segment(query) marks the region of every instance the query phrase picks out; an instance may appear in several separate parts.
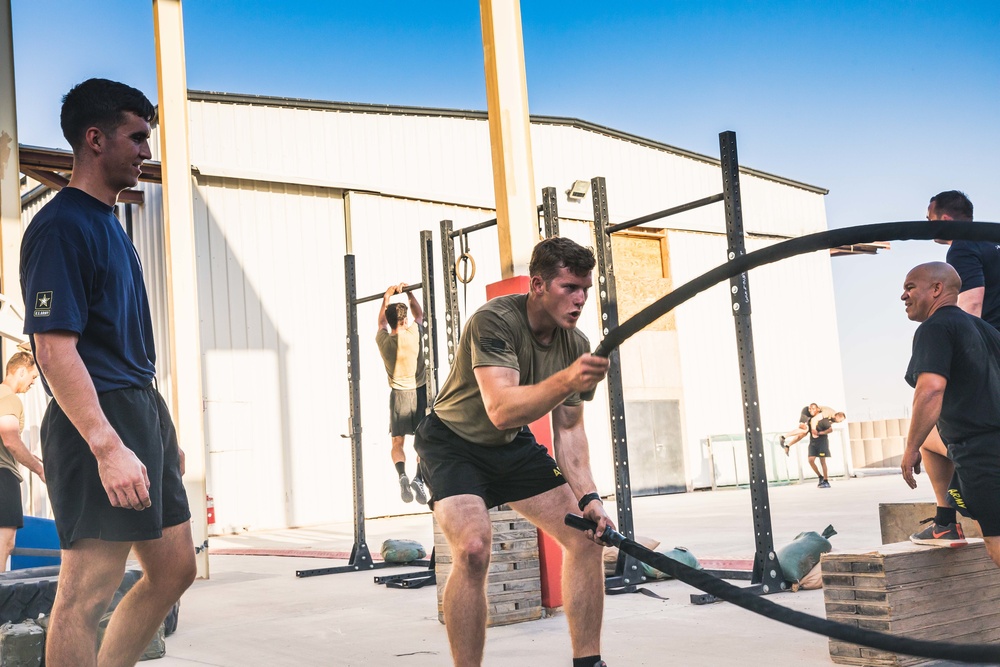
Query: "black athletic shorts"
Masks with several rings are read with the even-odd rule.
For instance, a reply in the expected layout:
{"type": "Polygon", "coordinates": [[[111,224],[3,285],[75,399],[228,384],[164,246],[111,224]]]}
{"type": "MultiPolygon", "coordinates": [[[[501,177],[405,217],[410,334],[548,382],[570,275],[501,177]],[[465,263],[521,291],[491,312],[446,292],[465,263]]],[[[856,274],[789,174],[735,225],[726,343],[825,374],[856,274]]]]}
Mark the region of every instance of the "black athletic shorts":
{"type": "Polygon", "coordinates": [[[151,507],[141,511],[112,507],[98,473],[97,462],[88,445],[55,401],[50,401],[41,426],[42,457],[48,490],[61,547],[67,550],[77,540],[89,538],[120,542],[129,542],[156,539],[162,536],[162,529],[183,523],[191,518],[180,470],[177,437],[167,407],[159,393],[152,384],[145,388],[126,388],[99,394],[99,402],[105,415],[126,446],[131,449],[145,466],[150,483],[151,507]]]}
{"type": "Polygon", "coordinates": [[[538,495],[566,483],[563,474],[544,446],[538,443],[526,425],[510,444],[499,446],[483,446],[465,440],[450,430],[433,411],[417,428],[414,445],[420,458],[419,471],[432,493],[428,503],[432,510],[435,501],[455,495],[471,494],[483,498],[488,508],[538,495]]]}
{"type": "Polygon", "coordinates": [[[808,457],[817,457],[828,458],[831,456],[828,439],[821,441],[810,441],[808,448],[808,457]]]}
{"type": "Polygon", "coordinates": [[[1000,433],[991,433],[948,444],[948,455],[955,465],[955,473],[948,490],[950,504],[962,514],[978,521],[984,536],[1000,536],[1000,433]]]}
{"type": "Polygon", "coordinates": [[[426,384],[411,390],[402,390],[392,389],[390,396],[390,433],[392,437],[411,435],[415,433],[417,426],[426,414],[426,384]]]}
{"type": "Polygon", "coordinates": [[[23,509],[21,495],[21,482],[13,472],[5,468],[0,468],[0,527],[10,527],[19,528],[23,527],[23,509]]]}

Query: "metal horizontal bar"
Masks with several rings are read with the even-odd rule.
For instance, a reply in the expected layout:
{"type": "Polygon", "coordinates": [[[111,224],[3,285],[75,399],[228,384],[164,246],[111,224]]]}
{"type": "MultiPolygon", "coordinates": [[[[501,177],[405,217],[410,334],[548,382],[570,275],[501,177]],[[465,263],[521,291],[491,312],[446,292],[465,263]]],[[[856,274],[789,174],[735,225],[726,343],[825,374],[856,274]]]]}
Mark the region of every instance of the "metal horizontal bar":
{"type": "MultiPolygon", "coordinates": [[[[462,235],[497,225],[497,219],[495,218],[483,222],[474,224],[464,228],[453,230],[449,235],[450,238],[455,238],[462,235]]],[[[543,211],[543,206],[541,205],[536,206],[536,211],[539,212],[543,211]]]]}
{"type": "MultiPolygon", "coordinates": [[[[364,297],[354,300],[355,305],[384,298],[385,292],[381,292],[364,297]]],[[[422,288],[422,282],[413,285],[409,285],[402,290],[405,293],[411,292],[422,288]]]]}
{"type": "Polygon", "coordinates": [[[710,204],[723,201],[723,194],[719,193],[708,197],[653,213],[628,221],[616,224],[607,228],[606,232],[609,234],[627,229],[641,224],[698,208],[710,204]]]}

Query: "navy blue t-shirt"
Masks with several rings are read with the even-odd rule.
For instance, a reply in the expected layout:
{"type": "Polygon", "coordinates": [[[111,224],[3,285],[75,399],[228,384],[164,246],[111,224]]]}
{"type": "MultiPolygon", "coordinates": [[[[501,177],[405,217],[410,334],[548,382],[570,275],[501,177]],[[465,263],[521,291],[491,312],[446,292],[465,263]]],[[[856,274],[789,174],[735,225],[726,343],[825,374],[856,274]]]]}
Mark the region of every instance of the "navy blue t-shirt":
{"type": "Polygon", "coordinates": [[[962,291],[980,287],[984,287],[982,318],[1000,331],[1000,244],[987,241],[976,241],[954,240],[951,244],[946,256],[946,261],[955,268],[962,281],[962,291]]]}
{"type": "MultiPolygon", "coordinates": [[[[139,258],[133,245],[113,212],[114,208],[75,188],[66,187],[44,206],[29,224],[22,240],[20,260],[20,279],[25,308],[24,333],[29,334],[34,350],[34,334],[55,331],[68,331],[79,335],[78,350],[98,393],[122,388],[149,386],[155,375],[155,354],[150,311],[139,258]]],[[[43,374],[42,379],[47,391],[51,393],[43,374]]]]}
{"type": "Polygon", "coordinates": [[[914,336],[912,354],[905,376],[907,383],[914,387],[921,372],[935,373],[947,379],[940,418],[937,425],[941,436],[946,443],[960,442],[979,434],[1000,431],[1000,333],[983,320],[966,313],[956,306],[948,306],[939,309],[917,328],[914,336]]]}

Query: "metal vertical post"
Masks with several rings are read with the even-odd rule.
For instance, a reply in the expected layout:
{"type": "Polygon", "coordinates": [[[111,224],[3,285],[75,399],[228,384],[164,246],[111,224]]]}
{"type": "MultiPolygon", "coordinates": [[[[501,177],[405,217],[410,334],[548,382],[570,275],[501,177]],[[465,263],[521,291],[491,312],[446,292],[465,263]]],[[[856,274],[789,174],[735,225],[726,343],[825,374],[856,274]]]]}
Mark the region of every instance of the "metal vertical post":
{"type": "Polygon", "coordinates": [[[422,352],[424,356],[426,385],[426,400],[428,411],[432,406],[438,390],[437,363],[437,345],[435,303],[435,292],[433,252],[433,232],[425,230],[420,232],[420,241],[424,321],[423,328],[422,352]]]}
{"type": "Polygon", "coordinates": [[[347,347],[350,420],[349,430],[351,443],[352,456],[354,503],[354,543],[350,557],[348,567],[369,569],[373,567],[371,556],[366,542],[365,526],[361,424],[360,377],[360,362],[358,357],[359,341],[357,314],[357,292],[354,254],[346,254],[345,259],[346,312],[347,347]]]}
{"type": "MultiPolygon", "coordinates": [[[[776,592],[784,587],[784,581],[774,548],[769,504],[766,467],[764,457],[751,321],[751,301],[747,274],[743,273],[730,280],[731,302],[735,323],[744,408],[745,432],[750,475],[750,486],[756,548],[752,577],[752,584],[762,584],[763,593],[776,592]]],[[[736,136],[734,132],[728,131],[719,134],[729,262],[745,254],[736,136]]]]}
{"type": "Polygon", "coordinates": [[[460,338],[460,316],[458,304],[457,281],[455,270],[456,257],[454,250],[454,242],[451,235],[453,227],[452,220],[442,220],[440,224],[441,230],[441,252],[445,285],[445,325],[447,341],[447,353],[449,366],[454,363],[460,338]]]}
{"type": "Polygon", "coordinates": [[[558,215],[557,192],[555,187],[545,187],[542,192],[543,228],[543,238],[551,238],[559,236],[559,220],[558,215]]]}
{"type": "MultiPolygon", "coordinates": [[[[607,379],[611,429],[615,470],[618,530],[628,538],[634,539],[634,528],[628,456],[623,386],[619,351],[616,347],[609,355],[610,364],[607,379]]],[[[617,300],[613,265],[611,236],[607,232],[609,221],[605,178],[597,177],[591,180],[595,228],[595,239],[598,276],[598,293],[601,315],[601,330],[603,336],[618,326],[617,300]]],[[[644,580],[641,565],[632,556],[622,553],[619,557],[616,573],[625,587],[632,587],[644,580]]],[[[606,582],[607,587],[617,587],[616,583],[606,582]]]]}

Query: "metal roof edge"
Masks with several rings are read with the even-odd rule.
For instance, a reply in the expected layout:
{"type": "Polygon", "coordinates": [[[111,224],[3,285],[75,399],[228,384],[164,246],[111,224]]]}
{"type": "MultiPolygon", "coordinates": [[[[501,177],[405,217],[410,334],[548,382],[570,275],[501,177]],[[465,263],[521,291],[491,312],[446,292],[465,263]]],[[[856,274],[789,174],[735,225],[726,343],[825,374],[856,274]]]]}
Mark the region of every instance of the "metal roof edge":
{"type": "MultiPolygon", "coordinates": [[[[189,100],[193,101],[280,107],[296,109],[367,113],[459,118],[471,120],[488,120],[488,114],[484,111],[363,103],[338,102],[244,94],[189,90],[188,94],[189,100]]],[[[576,118],[541,115],[530,115],[530,122],[541,125],[563,125],[608,136],[718,166],[721,160],[716,158],[576,118]]],[[[828,189],[787,178],[741,165],[740,171],[745,174],[823,195],[829,194],[828,189]]]]}

